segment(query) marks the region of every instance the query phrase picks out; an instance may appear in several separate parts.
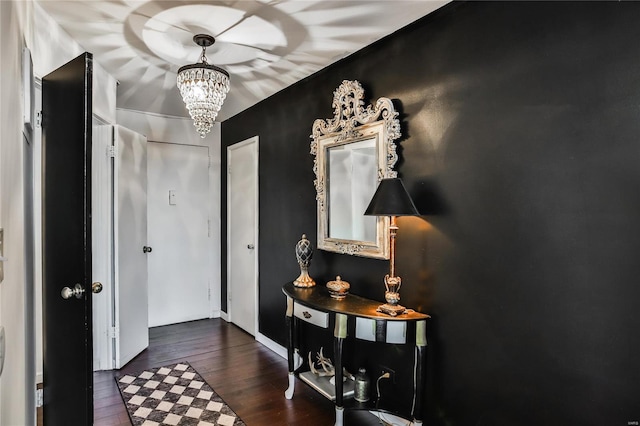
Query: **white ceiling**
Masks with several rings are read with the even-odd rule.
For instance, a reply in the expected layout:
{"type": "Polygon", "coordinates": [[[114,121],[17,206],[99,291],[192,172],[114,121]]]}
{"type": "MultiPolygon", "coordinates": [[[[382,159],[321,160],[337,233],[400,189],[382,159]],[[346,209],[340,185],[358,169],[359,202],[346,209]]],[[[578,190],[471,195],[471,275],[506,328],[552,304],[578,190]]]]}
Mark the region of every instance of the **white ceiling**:
{"type": "Polygon", "coordinates": [[[204,33],[213,35],[217,42],[207,50],[208,62],[226,69],[230,73],[231,89],[216,121],[223,121],[267,97],[416,20],[442,6],[447,1],[415,0],[244,0],[226,1],[180,0],[168,1],[92,0],[38,0],[39,4],[87,51],[93,53],[94,59],[119,81],[117,107],[174,116],[189,116],[174,82],[179,66],[197,62],[201,49],[191,41],[194,34],[204,33]]]}

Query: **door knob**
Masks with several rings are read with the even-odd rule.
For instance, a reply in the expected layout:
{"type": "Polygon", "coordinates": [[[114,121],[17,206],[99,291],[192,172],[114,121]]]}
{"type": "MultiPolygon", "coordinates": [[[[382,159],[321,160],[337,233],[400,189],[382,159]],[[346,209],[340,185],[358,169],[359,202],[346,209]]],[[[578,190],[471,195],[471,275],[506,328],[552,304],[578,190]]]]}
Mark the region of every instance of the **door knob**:
{"type": "Polygon", "coordinates": [[[61,292],[61,295],[63,299],[68,299],[74,296],[79,299],[83,297],[82,296],[85,290],[79,283],[75,284],[74,288],[64,287],[61,292]]]}
{"type": "Polygon", "coordinates": [[[99,282],[94,282],[92,285],[92,292],[95,293],[100,293],[103,289],[103,285],[99,282]]]}
{"type": "Polygon", "coordinates": [[[253,250],[255,247],[255,245],[253,244],[248,244],[247,247],[248,249],[253,250]]]}
{"type": "Polygon", "coordinates": [[[152,252],[152,247],[148,246],[143,246],[143,253],[148,253],[152,252]]]}

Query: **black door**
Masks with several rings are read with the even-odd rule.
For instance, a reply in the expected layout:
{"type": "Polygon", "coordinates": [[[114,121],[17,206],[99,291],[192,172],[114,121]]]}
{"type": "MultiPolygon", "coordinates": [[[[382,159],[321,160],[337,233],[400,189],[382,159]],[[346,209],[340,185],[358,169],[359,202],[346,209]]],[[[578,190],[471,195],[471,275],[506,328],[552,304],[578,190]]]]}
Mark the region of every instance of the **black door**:
{"type": "Polygon", "coordinates": [[[43,303],[44,407],[44,422],[47,426],[70,425],[92,425],[93,413],[91,290],[91,169],[92,101],[92,54],[85,53],[42,78],[43,136],[42,140],[43,164],[43,303]],[[68,287],[64,298],[61,292],[68,287]]]}

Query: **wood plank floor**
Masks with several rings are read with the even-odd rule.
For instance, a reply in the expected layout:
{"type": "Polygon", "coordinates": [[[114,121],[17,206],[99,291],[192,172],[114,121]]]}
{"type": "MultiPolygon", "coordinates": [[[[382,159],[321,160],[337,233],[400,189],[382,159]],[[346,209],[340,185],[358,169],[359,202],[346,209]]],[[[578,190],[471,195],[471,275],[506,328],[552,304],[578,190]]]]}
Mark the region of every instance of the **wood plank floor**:
{"type": "MultiPolygon", "coordinates": [[[[159,327],[150,329],[150,347],[120,370],[94,373],[94,424],[100,426],[130,425],[130,421],[113,377],[126,373],[131,373],[183,361],[189,362],[209,384],[249,426],[273,426],[278,425],[303,426],[328,426],[334,424],[334,405],[297,379],[294,399],[288,400],[283,396],[287,385],[287,361],[254,340],[254,338],[239,328],[220,319],[210,319],[159,327]]],[[[381,425],[376,417],[365,411],[350,411],[345,413],[345,425],[381,425]]]]}

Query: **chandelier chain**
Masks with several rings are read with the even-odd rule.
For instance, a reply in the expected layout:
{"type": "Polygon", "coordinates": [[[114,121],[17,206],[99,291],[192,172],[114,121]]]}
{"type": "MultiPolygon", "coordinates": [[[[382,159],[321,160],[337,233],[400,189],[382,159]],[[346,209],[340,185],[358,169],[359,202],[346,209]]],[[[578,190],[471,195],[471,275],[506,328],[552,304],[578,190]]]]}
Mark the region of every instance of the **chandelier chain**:
{"type": "Polygon", "coordinates": [[[202,46],[202,51],[200,56],[199,61],[200,62],[204,64],[208,64],[208,62],[206,56],[206,46],[202,46]]]}

